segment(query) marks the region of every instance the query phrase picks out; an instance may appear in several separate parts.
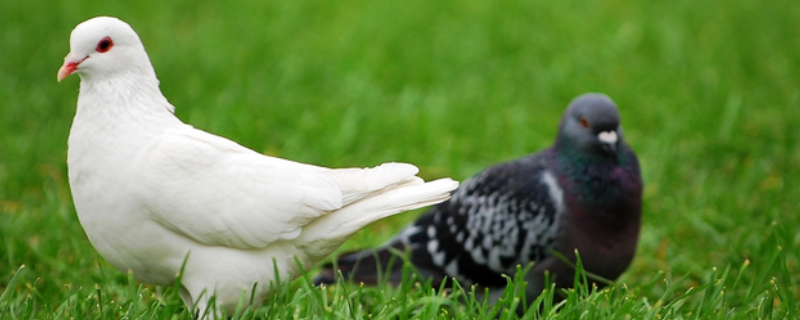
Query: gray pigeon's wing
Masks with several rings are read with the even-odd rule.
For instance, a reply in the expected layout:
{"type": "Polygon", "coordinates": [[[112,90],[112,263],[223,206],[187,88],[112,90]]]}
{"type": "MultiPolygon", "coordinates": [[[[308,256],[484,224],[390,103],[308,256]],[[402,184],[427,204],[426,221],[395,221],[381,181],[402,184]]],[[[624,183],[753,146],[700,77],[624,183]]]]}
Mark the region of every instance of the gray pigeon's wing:
{"type": "Polygon", "coordinates": [[[531,156],[491,167],[465,182],[453,195],[451,199],[434,207],[403,232],[398,240],[403,242],[411,250],[411,262],[420,269],[437,270],[444,274],[460,279],[462,283],[477,282],[487,286],[503,286],[507,282],[500,274],[513,274],[517,265],[542,260],[550,255],[563,213],[562,192],[552,174],[546,167],[548,150],[531,156]]]}

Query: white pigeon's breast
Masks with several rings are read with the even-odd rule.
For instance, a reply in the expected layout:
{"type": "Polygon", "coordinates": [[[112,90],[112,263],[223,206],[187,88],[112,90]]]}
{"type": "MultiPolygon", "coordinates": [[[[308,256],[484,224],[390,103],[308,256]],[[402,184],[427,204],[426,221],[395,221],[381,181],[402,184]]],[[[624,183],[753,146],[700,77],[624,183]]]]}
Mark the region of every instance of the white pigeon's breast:
{"type": "Polygon", "coordinates": [[[141,174],[138,169],[137,153],[148,141],[150,136],[129,130],[127,134],[117,126],[88,125],[76,118],[70,133],[67,164],[71,190],[78,218],[89,239],[101,255],[113,265],[124,272],[131,270],[137,279],[145,282],[167,285],[171,284],[181,264],[178,251],[187,251],[187,244],[180,245],[183,240],[166,232],[164,228],[151,220],[138,191],[141,174]]]}
{"type": "Polygon", "coordinates": [[[166,239],[167,234],[162,227],[148,219],[144,219],[147,213],[140,209],[131,200],[121,196],[112,196],[114,186],[101,190],[105,184],[98,184],[88,187],[73,188],[73,196],[79,219],[89,239],[101,255],[113,265],[123,271],[132,270],[138,279],[148,282],[160,284],[169,284],[172,276],[176,270],[173,266],[177,263],[168,261],[170,257],[174,255],[174,245],[170,246],[164,245],[170,242],[175,242],[175,239],[166,239]],[[147,281],[142,278],[157,278],[147,281]],[[158,279],[160,275],[164,275],[165,279],[158,279]],[[107,192],[99,194],[93,191],[107,192]]]}

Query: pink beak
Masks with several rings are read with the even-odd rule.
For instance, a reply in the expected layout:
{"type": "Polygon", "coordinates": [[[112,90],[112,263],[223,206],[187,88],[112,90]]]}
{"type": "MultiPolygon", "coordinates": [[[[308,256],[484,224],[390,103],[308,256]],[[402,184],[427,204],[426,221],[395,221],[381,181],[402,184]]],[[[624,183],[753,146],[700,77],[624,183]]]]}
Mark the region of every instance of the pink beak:
{"type": "Polygon", "coordinates": [[[64,64],[59,68],[57,75],[57,81],[59,82],[65,78],[70,75],[78,68],[79,64],[88,58],[88,56],[82,58],[75,55],[70,52],[64,59],[64,64]]]}

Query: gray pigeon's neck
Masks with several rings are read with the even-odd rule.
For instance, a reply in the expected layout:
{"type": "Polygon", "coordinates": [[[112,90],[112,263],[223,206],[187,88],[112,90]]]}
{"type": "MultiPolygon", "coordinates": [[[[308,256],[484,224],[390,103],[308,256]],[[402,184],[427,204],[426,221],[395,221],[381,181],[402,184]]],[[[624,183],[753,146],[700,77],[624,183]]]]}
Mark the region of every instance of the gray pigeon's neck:
{"type": "Polygon", "coordinates": [[[580,211],[591,212],[591,218],[606,221],[611,221],[629,216],[629,214],[635,216],[639,214],[638,210],[629,211],[638,206],[628,206],[630,199],[640,199],[642,185],[639,175],[638,162],[628,148],[623,144],[617,154],[613,156],[609,156],[593,154],[563,152],[556,155],[556,169],[562,179],[561,183],[570,191],[564,193],[574,196],[573,203],[580,203],[583,208],[574,208],[580,211]]]}

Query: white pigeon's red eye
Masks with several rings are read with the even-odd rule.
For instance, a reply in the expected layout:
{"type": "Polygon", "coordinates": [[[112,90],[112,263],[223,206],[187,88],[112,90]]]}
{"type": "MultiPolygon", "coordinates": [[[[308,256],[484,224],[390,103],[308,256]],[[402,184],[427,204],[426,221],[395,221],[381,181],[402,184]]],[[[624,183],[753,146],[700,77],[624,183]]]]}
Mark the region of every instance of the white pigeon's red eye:
{"type": "Polygon", "coordinates": [[[98,42],[96,49],[97,52],[104,53],[108,51],[113,46],[113,42],[110,37],[105,37],[98,42]]]}

